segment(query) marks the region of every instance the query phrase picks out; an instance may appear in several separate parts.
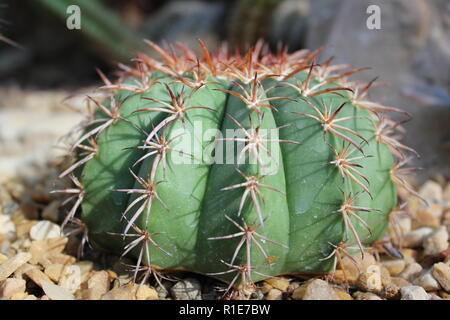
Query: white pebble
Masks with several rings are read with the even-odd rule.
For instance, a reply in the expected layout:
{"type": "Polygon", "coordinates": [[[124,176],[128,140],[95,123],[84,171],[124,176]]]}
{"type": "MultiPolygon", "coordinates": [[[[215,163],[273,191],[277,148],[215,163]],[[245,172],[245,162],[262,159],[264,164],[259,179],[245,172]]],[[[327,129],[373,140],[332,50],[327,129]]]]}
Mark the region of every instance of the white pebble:
{"type": "Polygon", "coordinates": [[[75,300],[74,296],[66,289],[47,281],[42,281],[41,284],[42,284],[42,288],[44,291],[47,297],[48,297],[52,300],[75,300]]]}
{"type": "Polygon", "coordinates": [[[43,220],[34,225],[30,230],[30,236],[32,240],[38,241],[42,241],[48,239],[55,238],[59,238],[61,235],[61,230],[59,226],[54,223],[53,223],[49,221],[43,220]]]}
{"type": "Polygon", "coordinates": [[[401,291],[401,300],[429,300],[429,296],[423,288],[418,286],[405,286],[400,289],[401,291]]]}

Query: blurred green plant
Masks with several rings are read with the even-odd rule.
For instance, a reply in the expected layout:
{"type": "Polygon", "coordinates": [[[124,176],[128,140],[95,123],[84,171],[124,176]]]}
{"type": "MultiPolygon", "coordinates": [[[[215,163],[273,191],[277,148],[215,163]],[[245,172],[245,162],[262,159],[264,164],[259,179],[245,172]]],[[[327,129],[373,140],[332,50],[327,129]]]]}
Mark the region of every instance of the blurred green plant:
{"type": "Polygon", "coordinates": [[[232,47],[243,50],[250,45],[254,44],[259,38],[266,38],[271,20],[272,14],[277,6],[283,2],[283,0],[237,0],[231,12],[228,25],[228,30],[230,42],[232,47]]]}
{"type": "Polygon", "coordinates": [[[81,16],[81,28],[79,31],[86,37],[92,40],[98,50],[107,55],[112,59],[116,59],[122,61],[127,61],[134,56],[137,51],[144,49],[140,38],[137,34],[121,21],[120,17],[97,0],[37,0],[38,3],[65,21],[70,16],[67,12],[67,8],[72,5],[76,5],[80,8],[81,16]]]}

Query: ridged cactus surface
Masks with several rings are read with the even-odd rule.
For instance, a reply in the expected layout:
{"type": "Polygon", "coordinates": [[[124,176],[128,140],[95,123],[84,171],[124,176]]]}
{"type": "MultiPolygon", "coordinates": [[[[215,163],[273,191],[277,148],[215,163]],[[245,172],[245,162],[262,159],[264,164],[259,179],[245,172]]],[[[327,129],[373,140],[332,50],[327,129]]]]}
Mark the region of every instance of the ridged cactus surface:
{"type": "Polygon", "coordinates": [[[150,273],[170,269],[185,270],[217,277],[233,286],[251,284],[267,277],[293,273],[330,271],[336,265],[337,257],[347,246],[361,251],[384,234],[390,211],[396,206],[396,183],[408,187],[402,176],[403,152],[411,150],[397,141],[394,136],[398,127],[385,113],[402,111],[367,100],[367,94],[371,84],[350,81],[348,77],[361,70],[331,64],[331,60],[318,64],[316,58],[318,52],[301,51],[288,54],[285,49],[271,55],[261,43],[242,56],[228,54],[225,47],[212,55],[200,41],[202,54],[198,57],[185,47],[163,48],[148,42],[163,58],[159,61],[142,54],[136,58],[136,67],[121,66],[123,75],[114,83],[100,73],[105,85],[101,88],[109,96],[101,102],[88,98],[92,110],[72,148],[78,159],[60,176],[69,176],[77,186],[65,192],[74,195],[74,204],[65,222],[71,221],[79,210],[92,244],[137,260],[135,272],[146,268],[150,273]]]}

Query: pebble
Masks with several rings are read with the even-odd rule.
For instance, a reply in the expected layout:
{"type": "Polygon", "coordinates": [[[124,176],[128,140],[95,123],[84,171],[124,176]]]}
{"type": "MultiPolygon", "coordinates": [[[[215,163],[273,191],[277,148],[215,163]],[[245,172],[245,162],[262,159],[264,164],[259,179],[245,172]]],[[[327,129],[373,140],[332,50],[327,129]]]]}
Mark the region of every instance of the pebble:
{"type": "Polygon", "coordinates": [[[41,220],[43,221],[40,221],[36,224],[30,229],[30,238],[33,240],[38,241],[42,241],[48,239],[59,238],[61,235],[61,227],[56,224],[50,221],[45,220],[41,220]]]}
{"type": "Polygon", "coordinates": [[[425,291],[436,291],[440,289],[441,287],[436,279],[433,277],[431,268],[426,270],[422,271],[417,277],[413,279],[412,283],[415,285],[423,287],[425,291]]]}
{"type": "Polygon", "coordinates": [[[47,275],[37,268],[38,267],[33,266],[23,273],[27,276],[36,284],[42,288],[43,282],[51,282],[51,280],[47,275]]]}
{"type": "MultiPolygon", "coordinates": [[[[352,260],[345,256],[342,260],[343,267],[345,270],[346,275],[349,283],[353,284],[357,281],[358,277],[361,272],[366,272],[369,267],[376,264],[376,260],[374,256],[368,253],[364,254],[363,260],[360,253],[356,253],[353,257],[356,262],[356,266],[352,260]]],[[[337,269],[333,276],[333,280],[336,283],[344,283],[345,279],[343,274],[343,270],[337,269]]]]}
{"type": "Polygon", "coordinates": [[[32,256],[30,263],[34,264],[38,264],[41,259],[53,254],[62,253],[68,240],[65,236],[64,238],[55,238],[47,239],[43,241],[33,241],[29,250],[32,256]]]}
{"type": "Polygon", "coordinates": [[[353,300],[353,298],[349,293],[342,289],[338,288],[334,288],[334,290],[337,295],[340,301],[341,300],[353,300]]]}
{"type": "Polygon", "coordinates": [[[93,269],[94,265],[92,261],[87,261],[80,261],[74,264],[79,267],[81,271],[81,282],[83,283],[87,281],[88,281],[90,274],[93,269]]]}
{"type": "Polygon", "coordinates": [[[110,290],[111,280],[109,274],[105,271],[96,271],[94,272],[93,272],[87,283],[88,287],[88,290],[90,290],[89,294],[91,298],[90,300],[100,299],[101,296],[108,292],[109,288],[110,290]]]}
{"type": "Polygon", "coordinates": [[[25,280],[21,279],[12,278],[8,278],[0,283],[0,298],[4,298],[8,299],[12,297],[14,295],[19,293],[23,293],[25,292],[26,284],[25,280]]]}
{"type": "Polygon", "coordinates": [[[50,279],[57,283],[58,282],[60,278],[62,273],[65,266],[62,264],[49,264],[49,265],[45,267],[44,272],[50,279]]]}
{"type": "Polygon", "coordinates": [[[326,281],[319,279],[314,280],[310,281],[295,290],[292,297],[297,300],[301,299],[304,300],[339,300],[339,296],[335,292],[331,286],[326,281]]]}
{"type": "Polygon", "coordinates": [[[69,292],[74,293],[77,291],[80,286],[81,282],[81,271],[79,267],[74,265],[69,265],[64,268],[62,273],[58,285],[68,290],[69,292]]]}
{"type": "Polygon", "coordinates": [[[264,281],[261,287],[260,288],[260,289],[263,294],[267,294],[273,287],[268,283],[265,281],[264,281]]]}
{"type": "Polygon", "coordinates": [[[405,279],[398,277],[392,277],[391,280],[391,282],[395,285],[400,288],[407,286],[411,286],[412,284],[412,283],[405,279]]]}
{"type": "Polygon", "coordinates": [[[283,292],[281,290],[274,288],[267,293],[266,298],[268,300],[282,300],[283,292]]]}
{"type": "Polygon", "coordinates": [[[428,180],[419,190],[419,195],[425,199],[435,201],[441,201],[443,198],[443,192],[442,188],[439,183],[436,182],[431,180],[428,180]]]}
{"type": "Polygon", "coordinates": [[[382,289],[381,274],[376,272],[365,272],[360,274],[356,283],[356,286],[360,289],[364,291],[374,292],[375,293],[379,293],[382,289]]]}
{"type": "Polygon", "coordinates": [[[422,207],[417,210],[414,215],[414,220],[417,225],[427,227],[436,228],[440,226],[440,217],[441,219],[443,213],[443,209],[441,205],[437,203],[434,203],[429,206],[422,208],[422,207]]]}
{"type": "Polygon", "coordinates": [[[429,296],[427,293],[422,287],[418,286],[406,286],[400,289],[401,295],[401,300],[429,300],[429,296]]]}
{"type": "Polygon", "coordinates": [[[449,245],[448,241],[449,239],[449,234],[447,229],[445,226],[441,226],[433,231],[430,235],[425,238],[423,242],[424,251],[424,255],[435,255],[447,249],[449,245]]]}
{"type": "Polygon", "coordinates": [[[49,281],[42,281],[42,288],[48,298],[52,300],[74,300],[75,298],[71,292],[64,288],[60,286],[56,285],[49,281]]]}
{"type": "Polygon", "coordinates": [[[409,248],[402,248],[400,251],[403,256],[403,260],[405,261],[406,265],[417,261],[419,255],[418,250],[409,248]]]}
{"type": "Polygon", "coordinates": [[[31,259],[32,255],[29,253],[18,253],[18,254],[11,258],[0,264],[0,281],[2,281],[6,279],[20,267],[26,263],[31,259]]]}
{"type": "Polygon", "coordinates": [[[358,291],[354,293],[353,296],[356,300],[383,300],[382,298],[375,294],[370,292],[362,292],[358,291]]]}
{"type": "Polygon", "coordinates": [[[9,235],[13,234],[16,230],[15,225],[11,220],[9,216],[1,214],[0,215],[0,235],[9,235]]]}
{"type": "Polygon", "coordinates": [[[174,299],[179,300],[201,300],[201,286],[198,280],[191,278],[187,278],[177,282],[174,286],[171,287],[170,292],[174,299]]]}
{"type": "Polygon", "coordinates": [[[149,285],[143,285],[139,286],[136,292],[136,299],[139,300],[156,300],[158,299],[158,295],[157,291],[153,288],[148,286],[149,285]]]}
{"type": "Polygon", "coordinates": [[[392,299],[397,297],[399,293],[400,289],[399,286],[397,286],[391,279],[391,282],[383,284],[383,288],[380,294],[383,298],[388,299],[392,299]]]}
{"type": "Polygon", "coordinates": [[[108,292],[104,294],[101,298],[101,300],[135,300],[134,288],[134,284],[133,283],[129,283],[129,284],[119,287],[114,288],[108,292]]]}
{"type": "Polygon", "coordinates": [[[402,245],[407,248],[415,248],[420,246],[425,238],[433,232],[433,229],[428,227],[423,227],[414,230],[403,235],[402,241],[402,245]]]}
{"type": "Polygon", "coordinates": [[[282,291],[286,291],[289,286],[290,282],[289,279],[282,277],[277,277],[273,278],[270,278],[264,281],[267,283],[271,285],[272,287],[282,291]]]}
{"type": "Polygon", "coordinates": [[[422,271],[422,268],[420,264],[416,263],[412,263],[408,265],[405,268],[398,276],[399,277],[409,281],[416,276],[422,271]]]}
{"type": "Polygon", "coordinates": [[[433,277],[437,280],[444,290],[450,293],[450,266],[444,263],[440,262],[433,265],[433,269],[432,273],[433,277]]]}
{"type": "Polygon", "coordinates": [[[386,260],[382,261],[382,266],[384,266],[389,272],[391,276],[395,276],[402,272],[404,269],[406,265],[405,261],[402,259],[396,259],[394,260],[386,260]]]}

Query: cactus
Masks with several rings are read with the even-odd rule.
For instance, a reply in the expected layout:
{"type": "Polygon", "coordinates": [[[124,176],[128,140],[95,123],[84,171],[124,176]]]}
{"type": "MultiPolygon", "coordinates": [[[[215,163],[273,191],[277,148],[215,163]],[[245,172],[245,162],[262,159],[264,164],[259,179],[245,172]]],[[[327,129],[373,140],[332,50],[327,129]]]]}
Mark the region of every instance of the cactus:
{"type": "Polygon", "coordinates": [[[271,55],[263,44],[259,43],[244,55],[230,55],[224,47],[212,55],[200,40],[201,57],[183,46],[162,48],[147,40],[147,43],[162,56],[162,62],[139,53],[135,67],[121,66],[123,75],[114,83],[100,72],[107,98],[102,102],[88,97],[91,112],[81,126],[81,132],[71,148],[76,160],[60,175],[71,177],[74,188],[57,191],[71,194],[74,203],[63,224],[69,223],[81,210],[81,219],[88,232],[90,242],[113,252],[136,259],[135,276],[144,269],[157,276],[161,270],[183,270],[209,275],[230,284],[228,288],[247,288],[257,281],[282,274],[327,272],[334,269],[341,253],[358,250],[362,256],[367,247],[384,234],[388,221],[388,215],[397,205],[396,185],[414,192],[402,176],[411,170],[403,168],[411,149],[396,140],[400,125],[386,116],[388,112],[408,113],[367,100],[368,89],[374,84],[349,81],[349,76],[364,69],[349,69],[343,65],[332,65],[331,59],[321,64],[314,63],[320,50],[289,53],[285,49],[271,55]]]}

